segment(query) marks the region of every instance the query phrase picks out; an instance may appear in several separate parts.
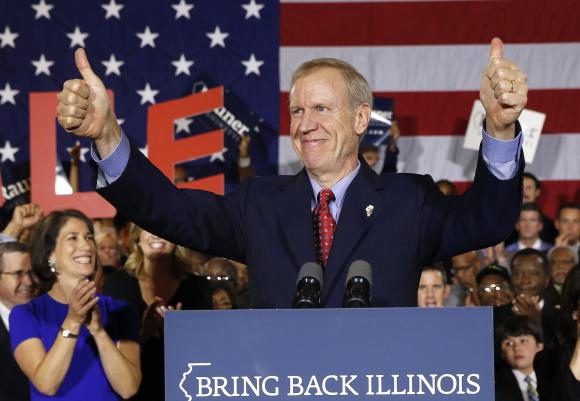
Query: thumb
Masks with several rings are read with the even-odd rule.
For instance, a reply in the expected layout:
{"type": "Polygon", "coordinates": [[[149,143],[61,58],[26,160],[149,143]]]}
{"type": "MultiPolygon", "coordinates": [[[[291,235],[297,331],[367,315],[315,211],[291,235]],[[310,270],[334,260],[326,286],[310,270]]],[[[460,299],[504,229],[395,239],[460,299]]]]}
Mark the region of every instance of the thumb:
{"type": "Polygon", "coordinates": [[[85,50],[82,48],[78,48],[75,52],[75,60],[76,66],[78,70],[82,76],[85,82],[89,85],[102,85],[102,81],[100,79],[93,71],[87,58],[85,50]]]}
{"type": "Polygon", "coordinates": [[[490,51],[490,59],[497,58],[503,58],[504,54],[503,45],[503,43],[501,39],[497,37],[494,37],[491,42],[490,51]]]}

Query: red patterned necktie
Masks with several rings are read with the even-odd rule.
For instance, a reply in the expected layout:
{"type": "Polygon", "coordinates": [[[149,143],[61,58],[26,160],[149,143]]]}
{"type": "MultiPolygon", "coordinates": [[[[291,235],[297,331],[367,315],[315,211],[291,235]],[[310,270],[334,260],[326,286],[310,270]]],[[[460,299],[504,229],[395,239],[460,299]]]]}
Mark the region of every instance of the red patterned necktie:
{"type": "Polygon", "coordinates": [[[315,245],[319,264],[324,267],[326,265],[330,251],[336,227],[336,223],[330,211],[329,205],[335,198],[331,189],[322,189],[318,195],[318,203],[313,212],[313,226],[315,241],[315,245]]]}

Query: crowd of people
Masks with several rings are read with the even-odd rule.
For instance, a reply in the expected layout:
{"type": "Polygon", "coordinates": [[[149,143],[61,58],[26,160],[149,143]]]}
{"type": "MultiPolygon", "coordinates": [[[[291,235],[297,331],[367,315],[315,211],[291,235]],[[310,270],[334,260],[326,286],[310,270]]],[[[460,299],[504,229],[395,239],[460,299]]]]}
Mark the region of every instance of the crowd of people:
{"type": "Polygon", "coordinates": [[[115,400],[119,397],[137,400],[164,400],[163,318],[167,310],[235,309],[249,307],[249,283],[245,265],[219,257],[213,257],[178,246],[154,235],[133,224],[119,218],[91,220],[81,212],[73,209],[54,211],[44,216],[40,207],[33,203],[16,206],[12,218],[0,234],[0,352],[2,367],[0,374],[0,400],[20,400],[49,398],[115,400]]]}
{"type": "MultiPolygon", "coordinates": [[[[2,365],[13,367],[0,373],[0,394],[7,399],[29,399],[29,393],[56,395],[90,389],[97,399],[116,399],[116,394],[138,400],[163,399],[163,318],[167,310],[192,309],[233,309],[250,307],[247,267],[234,261],[193,251],[171,243],[121,218],[91,220],[76,210],[55,211],[45,216],[36,204],[16,206],[11,222],[2,231],[0,249],[0,294],[2,365]],[[116,380],[122,376],[131,380],[116,380]]],[[[519,391],[524,398],[535,391],[542,400],[566,400],[578,393],[580,382],[580,268],[580,204],[562,203],[554,222],[552,234],[542,234],[546,218],[534,199],[525,198],[520,217],[514,228],[513,242],[464,253],[438,264],[424,268],[417,288],[417,306],[422,307],[452,307],[491,306],[494,310],[496,361],[496,400],[518,400],[519,391]]],[[[526,173],[525,180],[538,181],[533,175],[526,173]]]]}
{"type": "MultiPolygon", "coordinates": [[[[496,401],[520,400],[576,400],[580,392],[580,273],[580,205],[576,203],[563,203],[559,209],[551,230],[544,230],[543,222],[548,220],[536,203],[536,199],[528,193],[512,235],[503,243],[487,249],[470,251],[423,270],[418,288],[417,303],[419,307],[472,306],[491,306],[494,312],[496,401]]],[[[539,185],[539,180],[530,173],[524,173],[524,188],[529,184],[539,185]]]]}

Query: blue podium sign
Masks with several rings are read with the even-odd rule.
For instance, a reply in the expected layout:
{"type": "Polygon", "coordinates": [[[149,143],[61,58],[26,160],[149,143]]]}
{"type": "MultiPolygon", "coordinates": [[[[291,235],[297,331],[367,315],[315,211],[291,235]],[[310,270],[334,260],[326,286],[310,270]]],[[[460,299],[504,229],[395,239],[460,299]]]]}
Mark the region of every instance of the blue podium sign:
{"type": "Polygon", "coordinates": [[[404,308],[380,309],[365,309],[194,311],[168,312],[165,319],[165,341],[166,401],[191,401],[195,399],[256,399],[295,400],[299,399],[340,400],[457,400],[494,401],[493,368],[492,308],[442,308],[438,309],[404,308]]]}

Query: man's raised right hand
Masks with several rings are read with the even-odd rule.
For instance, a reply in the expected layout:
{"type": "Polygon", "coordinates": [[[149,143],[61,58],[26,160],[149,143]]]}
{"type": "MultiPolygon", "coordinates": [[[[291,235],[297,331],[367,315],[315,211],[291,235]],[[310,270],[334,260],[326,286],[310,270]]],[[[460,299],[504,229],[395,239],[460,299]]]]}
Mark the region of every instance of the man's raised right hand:
{"type": "Polygon", "coordinates": [[[63,90],[58,95],[58,103],[57,110],[59,124],[67,131],[79,137],[85,137],[94,140],[101,158],[105,158],[114,150],[120,139],[120,130],[111,107],[107,91],[103,83],[91,68],[84,49],[80,48],[75,51],[75,63],[83,79],[74,79],[66,81],[63,86],[63,90]]]}

